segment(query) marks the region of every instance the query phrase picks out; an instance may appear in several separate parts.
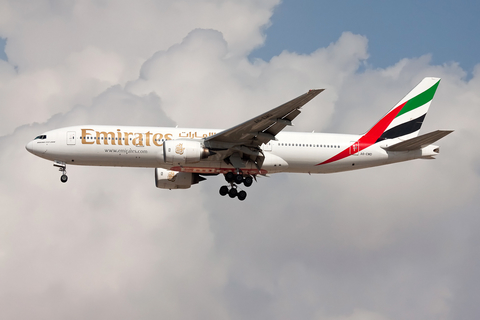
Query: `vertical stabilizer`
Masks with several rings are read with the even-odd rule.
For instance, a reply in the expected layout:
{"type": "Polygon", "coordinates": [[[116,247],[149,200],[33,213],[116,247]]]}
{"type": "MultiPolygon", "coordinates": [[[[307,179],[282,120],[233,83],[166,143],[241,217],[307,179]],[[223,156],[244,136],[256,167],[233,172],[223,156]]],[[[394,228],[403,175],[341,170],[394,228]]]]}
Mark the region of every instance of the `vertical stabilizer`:
{"type": "MultiPolygon", "coordinates": [[[[419,131],[427,112],[440,81],[440,78],[428,77],[423,79],[420,83],[401,100],[381,119],[366,133],[356,142],[356,152],[361,151],[380,141],[390,139],[401,138],[401,140],[407,140],[418,136],[419,131]]],[[[317,165],[325,164],[339,160],[349,156],[351,152],[349,147],[333,157],[323,162],[317,165]]]]}
{"type": "Polygon", "coordinates": [[[418,136],[419,131],[424,120],[441,78],[428,77],[425,78],[394,107],[389,112],[384,118],[388,117],[393,119],[388,125],[377,141],[381,141],[387,139],[400,138],[404,140],[418,136]]]}

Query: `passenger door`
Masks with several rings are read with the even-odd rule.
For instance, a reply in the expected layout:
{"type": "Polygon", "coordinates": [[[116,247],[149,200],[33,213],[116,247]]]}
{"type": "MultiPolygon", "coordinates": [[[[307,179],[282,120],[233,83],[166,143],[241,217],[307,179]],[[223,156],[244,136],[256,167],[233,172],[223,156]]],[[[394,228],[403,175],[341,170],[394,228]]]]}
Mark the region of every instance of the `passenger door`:
{"type": "Polygon", "coordinates": [[[76,143],[76,138],[75,140],[76,135],[74,131],[70,131],[68,132],[67,133],[67,145],[75,145],[76,143]]]}

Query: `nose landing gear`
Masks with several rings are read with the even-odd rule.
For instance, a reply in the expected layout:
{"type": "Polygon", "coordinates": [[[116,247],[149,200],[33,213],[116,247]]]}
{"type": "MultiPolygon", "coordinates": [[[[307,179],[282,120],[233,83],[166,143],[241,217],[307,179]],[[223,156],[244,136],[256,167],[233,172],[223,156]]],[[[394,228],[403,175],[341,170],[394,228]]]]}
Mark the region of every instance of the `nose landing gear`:
{"type": "Polygon", "coordinates": [[[66,168],[66,163],[64,162],[55,160],[53,166],[58,167],[62,174],[60,179],[62,183],[66,183],[68,179],[68,176],[65,174],[67,173],[66,168]]]}
{"type": "Polygon", "coordinates": [[[241,173],[234,174],[233,172],[229,172],[225,174],[225,180],[230,184],[230,188],[227,186],[222,186],[219,191],[220,195],[224,196],[228,194],[231,199],[236,197],[241,201],[246,200],[247,194],[244,190],[238,191],[236,186],[243,183],[245,187],[250,187],[253,182],[252,176],[248,175],[244,177],[241,173]]]}

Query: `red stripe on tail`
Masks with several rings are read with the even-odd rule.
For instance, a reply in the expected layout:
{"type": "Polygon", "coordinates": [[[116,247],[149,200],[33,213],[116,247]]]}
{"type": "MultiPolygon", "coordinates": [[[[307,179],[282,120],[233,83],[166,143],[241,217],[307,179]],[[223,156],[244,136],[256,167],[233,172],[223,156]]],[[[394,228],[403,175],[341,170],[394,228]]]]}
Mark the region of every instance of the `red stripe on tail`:
{"type": "MultiPolygon", "coordinates": [[[[374,144],[402,109],[408,101],[407,101],[402,104],[390,112],[383,118],[354,144],[358,142],[358,152],[374,144]]],[[[353,145],[353,144],[338,154],[327,160],[316,165],[320,165],[329,163],[340,160],[349,156],[350,154],[350,149],[353,145]]]]}

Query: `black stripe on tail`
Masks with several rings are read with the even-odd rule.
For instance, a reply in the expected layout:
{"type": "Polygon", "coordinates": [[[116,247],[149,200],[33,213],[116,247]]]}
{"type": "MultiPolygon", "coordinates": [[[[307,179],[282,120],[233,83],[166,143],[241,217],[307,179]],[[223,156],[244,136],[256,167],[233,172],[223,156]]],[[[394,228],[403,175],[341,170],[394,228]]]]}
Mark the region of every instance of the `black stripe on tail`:
{"type": "Polygon", "coordinates": [[[421,127],[425,118],[426,114],[423,115],[417,118],[401,124],[386,131],[382,134],[376,142],[383,141],[383,140],[396,138],[402,136],[418,131],[421,127]]]}

